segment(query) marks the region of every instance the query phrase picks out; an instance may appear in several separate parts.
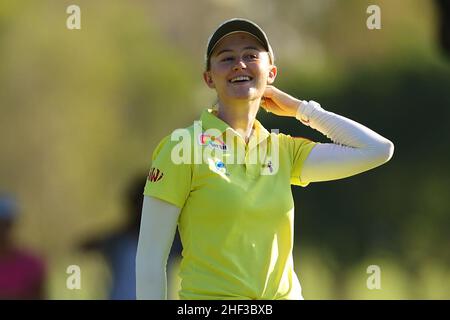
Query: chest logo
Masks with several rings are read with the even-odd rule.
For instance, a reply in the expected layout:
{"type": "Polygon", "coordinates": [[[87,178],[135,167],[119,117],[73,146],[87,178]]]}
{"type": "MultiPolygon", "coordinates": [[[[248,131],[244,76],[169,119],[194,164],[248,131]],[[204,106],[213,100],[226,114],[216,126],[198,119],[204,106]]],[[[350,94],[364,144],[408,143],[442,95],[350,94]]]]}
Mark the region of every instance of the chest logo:
{"type": "Polygon", "coordinates": [[[209,161],[209,169],[214,172],[222,176],[223,177],[229,177],[230,175],[224,162],[218,159],[208,159],[209,161]]]}
{"type": "Polygon", "coordinates": [[[272,173],[273,173],[273,166],[272,161],[269,160],[267,163],[268,164],[263,164],[262,167],[264,168],[268,168],[269,172],[272,173]]]}
{"type": "Polygon", "coordinates": [[[223,151],[227,151],[227,145],[220,139],[212,135],[202,133],[202,134],[199,135],[199,141],[200,145],[204,146],[208,146],[214,149],[222,150],[223,151]]]}

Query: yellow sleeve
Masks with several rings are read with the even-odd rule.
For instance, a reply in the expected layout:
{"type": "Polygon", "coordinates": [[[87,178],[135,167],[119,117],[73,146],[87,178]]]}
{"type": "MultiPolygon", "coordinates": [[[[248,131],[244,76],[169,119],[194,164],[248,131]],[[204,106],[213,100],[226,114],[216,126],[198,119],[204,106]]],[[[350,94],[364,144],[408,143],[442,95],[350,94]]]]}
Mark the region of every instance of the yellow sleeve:
{"type": "Polygon", "coordinates": [[[291,170],[291,184],[306,187],[310,182],[302,182],[300,179],[300,175],[302,168],[304,162],[307,157],[316,143],[308,139],[300,137],[294,137],[287,135],[282,134],[283,138],[287,143],[292,165],[291,170]]]}
{"type": "Polygon", "coordinates": [[[182,164],[175,164],[171,158],[172,148],[179,142],[175,141],[171,141],[170,136],[166,136],[159,144],[153,152],[151,168],[149,172],[143,194],[147,196],[152,196],[170,203],[182,209],[191,189],[192,170],[190,164],[180,163],[182,164]]]}

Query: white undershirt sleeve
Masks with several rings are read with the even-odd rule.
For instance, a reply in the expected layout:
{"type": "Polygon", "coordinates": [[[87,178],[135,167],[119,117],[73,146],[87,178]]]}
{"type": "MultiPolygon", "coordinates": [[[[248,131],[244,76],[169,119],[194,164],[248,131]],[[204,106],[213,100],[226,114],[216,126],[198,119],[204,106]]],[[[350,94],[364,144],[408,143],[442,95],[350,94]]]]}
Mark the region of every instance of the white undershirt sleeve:
{"type": "Polygon", "coordinates": [[[317,130],[332,140],[334,143],[319,143],[315,145],[304,162],[300,176],[301,182],[313,182],[333,180],[344,178],[372,169],[390,160],[394,151],[394,146],[392,142],[366,127],[354,121],[323,109],[317,102],[311,101],[302,101],[297,112],[296,118],[306,125],[317,130]]]}
{"type": "Polygon", "coordinates": [[[166,269],[167,261],[176,231],[177,223],[181,209],[169,203],[150,196],[144,196],[140,230],[136,259],[136,298],[140,300],[143,299],[162,300],[167,299],[167,280],[166,269]]]}

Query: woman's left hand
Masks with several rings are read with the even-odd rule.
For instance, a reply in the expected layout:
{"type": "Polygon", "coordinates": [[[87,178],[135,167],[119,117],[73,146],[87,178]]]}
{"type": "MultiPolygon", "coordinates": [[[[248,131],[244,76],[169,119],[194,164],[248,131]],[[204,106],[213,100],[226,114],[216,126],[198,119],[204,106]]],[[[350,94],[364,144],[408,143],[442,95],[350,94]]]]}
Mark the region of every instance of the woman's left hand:
{"type": "Polygon", "coordinates": [[[293,97],[286,93],[271,85],[267,85],[267,86],[263,95],[261,106],[267,111],[275,114],[280,116],[295,117],[299,106],[301,101],[293,97]]]}

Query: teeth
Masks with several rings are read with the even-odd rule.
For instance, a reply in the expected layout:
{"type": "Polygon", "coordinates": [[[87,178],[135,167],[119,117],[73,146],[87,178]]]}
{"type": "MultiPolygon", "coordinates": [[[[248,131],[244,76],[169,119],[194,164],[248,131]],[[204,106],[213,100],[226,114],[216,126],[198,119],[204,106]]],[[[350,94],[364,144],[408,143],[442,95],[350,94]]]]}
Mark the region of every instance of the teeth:
{"type": "Polygon", "coordinates": [[[236,77],[232,79],[231,80],[232,83],[237,81],[241,81],[245,80],[249,81],[250,79],[250,77],[248,76],[240,76],[236,77]]]}

